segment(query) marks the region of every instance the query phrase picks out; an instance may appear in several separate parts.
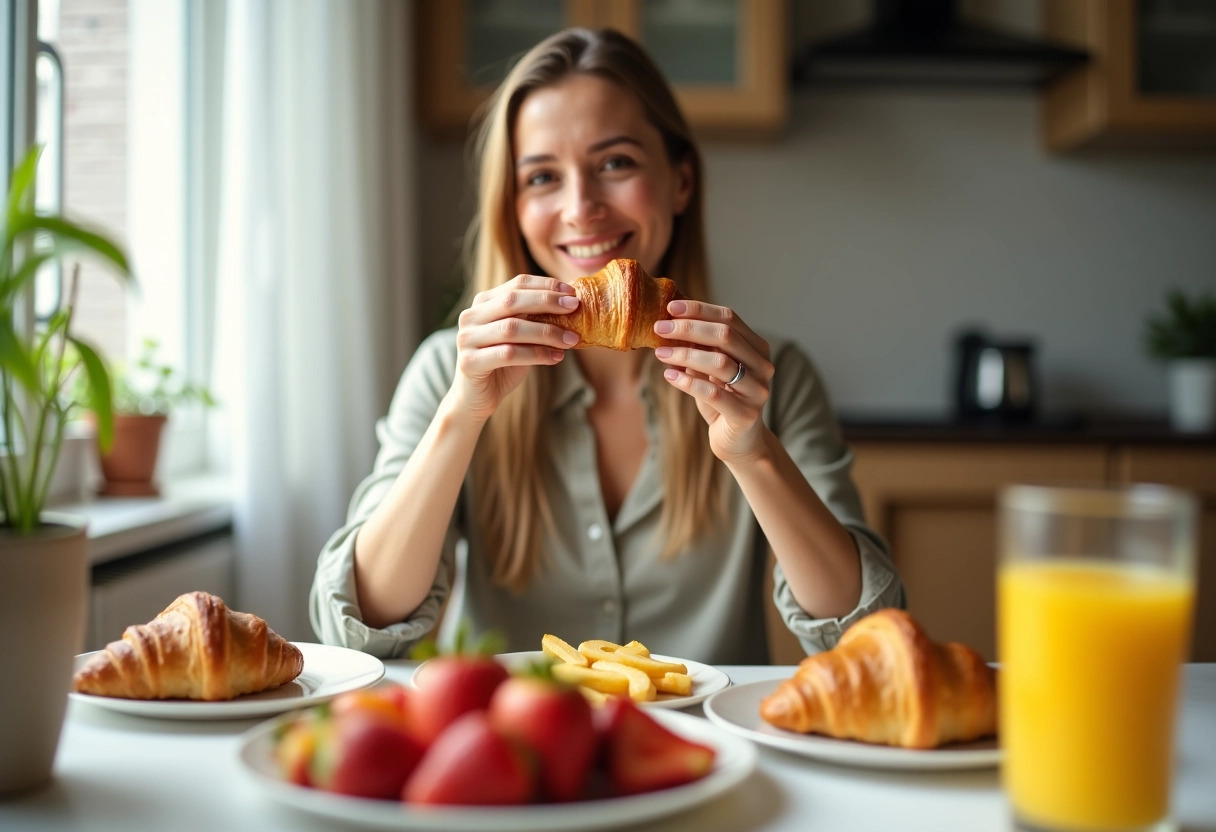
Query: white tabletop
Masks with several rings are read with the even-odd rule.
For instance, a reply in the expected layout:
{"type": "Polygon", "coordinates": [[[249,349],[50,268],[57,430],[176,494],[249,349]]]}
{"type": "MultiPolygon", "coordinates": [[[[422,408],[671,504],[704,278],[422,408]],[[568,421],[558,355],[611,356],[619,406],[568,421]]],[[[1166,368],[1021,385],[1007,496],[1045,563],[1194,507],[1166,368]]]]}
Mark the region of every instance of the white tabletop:
{"type": "MultiPolygon", "coordinates": [[[[55,783],[41,791],[0,802],[0,830],[35,832],[78,829],[93,832],[161,832],[165,830],[219,830],[223,832],[304,832],[337,828],[332,824],[275,803],[238,766],[239,736],[259,721],[183,722],[126,716],[73,701],[70,705],[58,754],[55,783]]],[[[644,827],[659,832],[770,830],[777,832],[892,830],[1006,830],[1010,824],[996,769],[940,773],[898,773],[839,767],[761,747],[759,769],[738,788],[706,805],[644,827]]],[[[1184,703],[1179,724],[1180,746],[1174,793],[1175,816],[1184,832],[1216,832],[1216,663],[1186,667],[1184,703]]],[[[792,667],[723,667],[736,684],[790,676],[792,667]]],[[[408,681],[413,662],[387,662],[387,678],[408,681]]]]}

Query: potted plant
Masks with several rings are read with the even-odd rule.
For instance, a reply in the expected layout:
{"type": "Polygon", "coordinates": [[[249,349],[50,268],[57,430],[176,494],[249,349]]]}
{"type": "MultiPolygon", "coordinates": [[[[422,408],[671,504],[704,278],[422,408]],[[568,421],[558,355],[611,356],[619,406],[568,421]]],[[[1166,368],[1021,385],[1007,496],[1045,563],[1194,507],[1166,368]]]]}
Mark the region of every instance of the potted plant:
{"type": "Polygon", "coordinates": [[[1145,344],[1150,356],[1167,361],[1170,424],[1175,430],[1192,433],[1216,431],[1216,293],[1200,293],[1192,299],[1177,289],[1166,292],[1166,313],[1146,319],[1145,344]]]}
{"type": "Polygon", "coordinates": [[[34,206],[35,176],[41,148],[34,147],[14,170],[0,236],[0,382],[3,386],[0,461],[0,662],[6,682],[0,686],[0,794],[31,788],[50,780],[70,683],[73,659],[83,643],[89,572],[87,536],[81,520],[44,512],[52,474],[58,461],[66,424],[74,408],[86,406],[95,413],[103,444],[112,436],[111,389],[107,370],[94,349],[71,332],[79,272],[75,270],[53,313],[43,322],[31,322],[30,287],[39,268],[73,251],[100,257],[123,281],[131,279],[128,261],[121,248],[106,237],[56,215],[38,213],[34,206]],[[77,356],[85,399],[79,402],[66,395],[73,374],[67,360],[68,344],[77,356]]]}
{"type": "Polygon", "coordinates": [[[109,496],[156,496],[160,492],[155,480],[162,432],[172,408],[191,402],[199,402],[205,407],[214,406],[214,400],[208,388],[185,381],[175,368],[159,359],[159,342],[145,338],[139,357],[129,366],[111,366],[114,391],[113,414],[113,441],[108,450],[98,448],[104,482],[99,493],[109,496]]]}

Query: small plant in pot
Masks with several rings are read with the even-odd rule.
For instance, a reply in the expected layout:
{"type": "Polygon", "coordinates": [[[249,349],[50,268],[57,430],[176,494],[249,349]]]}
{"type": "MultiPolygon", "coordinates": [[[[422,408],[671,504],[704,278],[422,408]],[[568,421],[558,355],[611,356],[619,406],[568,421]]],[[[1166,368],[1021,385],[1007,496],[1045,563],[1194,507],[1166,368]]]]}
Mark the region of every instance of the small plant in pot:
{"type": "Polygon", "coordinates": [[[1170,290],[1166,295],[1166,312],[1147,318],[1145,330],[1145,345],[1148,355],[1167,362],[1170,424],[1178,431],[1196,433],[1216,431],[1216,292],[1201,293],[1192,298],[1178,290],[1170,290]]]}
{"type": "Polygon", "coordinates": [[[104,482],[99,493],[109,496],[156,496],[160,492],[155,480],[162,432],[172,409],[193,402],[209,408],[215,404],[208,388],[185,381],[176,369],[159,358],[159,342],[145,338],[138,358],[128,366],[112,365],[114,390],[113,441],[108,450],[98,448],[104,482]]]}
{"type": "Polygon", "coordinates": [[[130,280],[128,261],[121,248],[108,238],[57,215],[40,213],[34,208],[35,177],[41,149],[33,147],[12,174],[0,239],[0,379],[3,389],[0,432],[3,436],[0,457],[0,667],[6,668],[6,683],[0,686],[0,795],[33,788],[50,781],[71,678],[73,658],[83,644],[89,574],[88,541],[82,520],[44,511],[67,424],[75,408],[86,407],[96,415],[100,440],[107,445],[112,434],[111,389],[108,373],[96,351],[72,332],[78,268],[45,321],[32,321],[31,292],[38,269],[74,252],[102,259],[121,280],[130,280]],[[69,349],[81,372],[71,373],[69,349]],[[68,388],[79,390],[83,398],[73,398],[68,388]],[[72,375],[82,376],[79,385],[68,381],[72,375]]]}

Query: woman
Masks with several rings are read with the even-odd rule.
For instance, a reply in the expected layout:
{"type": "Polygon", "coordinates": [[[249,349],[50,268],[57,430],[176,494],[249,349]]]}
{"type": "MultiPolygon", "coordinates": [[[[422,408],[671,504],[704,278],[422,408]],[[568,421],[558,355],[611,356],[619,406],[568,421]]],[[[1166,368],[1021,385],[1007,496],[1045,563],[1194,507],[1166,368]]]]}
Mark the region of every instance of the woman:
{"type": "Polygon", "coordinates": [[[880,538],[867,528],[848,472],[851,461],[814,368],[793,344],[768,344],[729,308],[710,304],[703,222],[700,156],[668,85],[641,48],[617,32],[575,29],[552,36],[525,55],[494,94],[479,136],[479,212],[470,231],[472,299],[455,328],[438,332],[422,343],[404,374],[389,413],[377,426],[381,447],[375,469],[353,496],[347,522],[321,553],[311,599],[312,620],[321,640],[395,657],[431,630],[459,575],[449,615],[466,617],[476,630],[498,629],[514,650],[535,650],[546,631],[568,639],[639,640],[662,653],[718,664],[767,662],[762,590],[768,545],[776,555],[774,599],[787,625],[809,653],[831,647],[851,622],[880,607],[903,604],[903,591],[880,538]],[[650,275],[673,278],[689,300],[673,301],[654,332],[688,346],[618,352],[597,348],[568,351],[579,338],[560,327],[531,322],[526,315],[567,314],[579,305],[570,283],[616,258],[636,258],[650,275]],[[456,541],[468,544],[464,563],[456,564],[456,541]]]}

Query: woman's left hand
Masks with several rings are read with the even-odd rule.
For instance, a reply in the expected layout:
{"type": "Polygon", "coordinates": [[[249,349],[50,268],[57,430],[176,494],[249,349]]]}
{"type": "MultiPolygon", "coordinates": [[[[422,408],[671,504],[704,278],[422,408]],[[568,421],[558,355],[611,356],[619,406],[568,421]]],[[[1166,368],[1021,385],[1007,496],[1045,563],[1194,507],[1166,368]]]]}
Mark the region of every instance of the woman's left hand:
{"type": "Polygon", "coordinates": [[[655,322],[654,331],[667,340],[685,342],[680,346],[656,348],[656,358],[670,366],[663,372],[667,381],[695,398],[699,411],[708,424],[711,448],[717,457],[726,463],[735,463],[758,457],[764,450],[765,427],[761,419],[762,410],[770,395],[770,386],[774,372],[768,343],[758,335],[730,308],[691,300],[677,300],[669,303],[667,308],[674,320],[655,322]]]}

